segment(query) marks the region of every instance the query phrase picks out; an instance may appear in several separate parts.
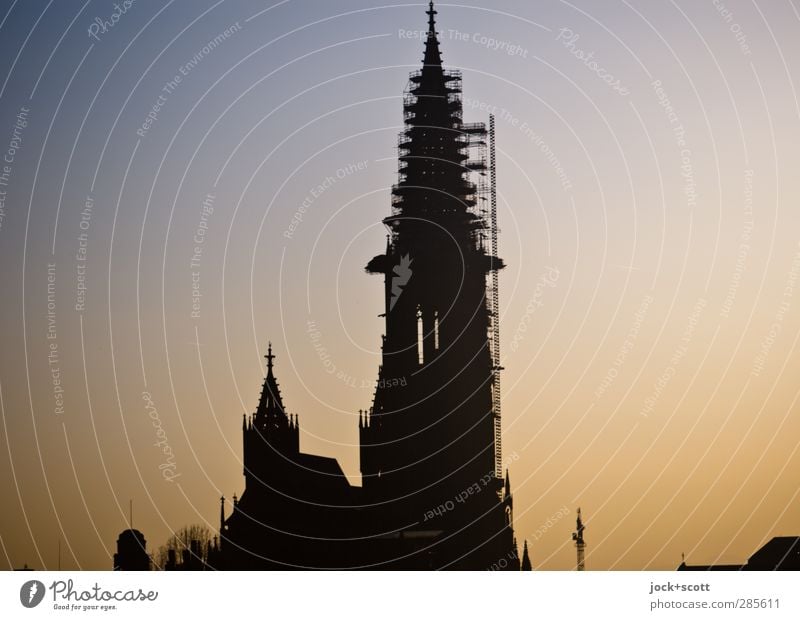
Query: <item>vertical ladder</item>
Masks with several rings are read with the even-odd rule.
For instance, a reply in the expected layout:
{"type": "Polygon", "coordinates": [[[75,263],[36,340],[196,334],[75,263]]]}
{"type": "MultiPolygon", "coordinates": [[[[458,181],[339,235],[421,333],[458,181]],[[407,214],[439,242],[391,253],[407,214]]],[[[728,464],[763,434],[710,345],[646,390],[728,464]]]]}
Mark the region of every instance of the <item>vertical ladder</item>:
{"type": "MultiPolygon", "coordinates": [[[[499,313],[499,280],[498,269],[492,264],[490,284],[489,288],[490,304],[491,355],[492,369],[492,404],[494,423],[494,441],[495,477],[501,480],[503,476],[502,453],[501,400],[500,377],[500,336],[499,313]]],[[[495,118],[493,114],[489,117],[490,192],[491,261],[498,256],[497,206],[495,118]]]]}

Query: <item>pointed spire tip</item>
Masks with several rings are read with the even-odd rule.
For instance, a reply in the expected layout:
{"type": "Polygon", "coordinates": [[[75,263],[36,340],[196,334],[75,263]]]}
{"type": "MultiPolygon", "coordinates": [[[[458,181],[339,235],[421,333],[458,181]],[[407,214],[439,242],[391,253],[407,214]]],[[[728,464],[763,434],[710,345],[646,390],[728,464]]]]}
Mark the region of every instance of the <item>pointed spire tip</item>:
{"type": "Polygon", "coordinates": [[[438,41],[435,20],[435,16],[437,12],[434,8],[433,2],[431,0],[427,13],[429,17],[427,38],[425,46],[425,53],[423,61],[423,66],[437,66],[441,67],[442,63],[441,54],[438,41]]]}
{"type": "Polygon", "coordinates": [[[270,340],[268,343],[268,353],[264,356],[267,360],[267,366],[268,374],[272,374],[273,365],[273,361],[275,357],[272,352],[272,345],[270,340]]]}

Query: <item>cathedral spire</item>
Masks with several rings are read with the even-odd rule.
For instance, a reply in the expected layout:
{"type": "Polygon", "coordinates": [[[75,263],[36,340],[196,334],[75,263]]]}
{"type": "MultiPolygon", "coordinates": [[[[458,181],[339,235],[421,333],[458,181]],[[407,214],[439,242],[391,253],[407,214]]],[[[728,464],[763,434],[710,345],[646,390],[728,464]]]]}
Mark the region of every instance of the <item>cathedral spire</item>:
{"type": "Polygon", "coordinates": [[[427,13],[429,17],[428,30],[425,47],[425,53],[423,63],[426,67],[438,67],[440,70],[442,66],[442,61],[435,23],[435,16],[437,12],[434,8],[433,2],[431,0],[427,13]]]}
{"type": "Polygon", "coordinates": [[[281,424],[288,419],[283,404],[278,384],[273,371],[275,355],[272,352],[271,341],[268,346],[268,353],[264,356],[267,361],[267,373],[264,382],[258,408],[254,417],[257,426],[262,427],[268,422],[272,424],[281,424]]]}

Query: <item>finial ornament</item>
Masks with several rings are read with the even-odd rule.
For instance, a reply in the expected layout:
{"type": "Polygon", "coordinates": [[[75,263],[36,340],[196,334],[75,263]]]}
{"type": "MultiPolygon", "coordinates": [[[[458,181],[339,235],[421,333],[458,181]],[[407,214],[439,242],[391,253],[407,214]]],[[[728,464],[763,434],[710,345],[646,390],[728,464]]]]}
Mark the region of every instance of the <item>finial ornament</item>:
{"type": "Polygon", "coordinates": [[[267,367],[269,372],[271,373],[273,366],[273,361],[275,357],[272,353],[272,347],[271,340],[268,344],[268,353],[264,356],[267,360],[267,367]]]}

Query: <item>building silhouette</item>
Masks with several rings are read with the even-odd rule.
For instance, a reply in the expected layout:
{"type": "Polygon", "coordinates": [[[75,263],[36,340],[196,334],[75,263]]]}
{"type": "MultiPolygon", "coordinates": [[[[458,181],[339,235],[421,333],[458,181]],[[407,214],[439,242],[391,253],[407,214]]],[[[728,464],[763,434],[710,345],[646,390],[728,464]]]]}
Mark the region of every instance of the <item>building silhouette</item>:
{"type": "MultiPolygon", "coordinates": [[[[508,472],[503,476],[499,410],[499,328],[496,314],[497,272],[504,264],[496,255],[496,221],[486,174],[495,169],[486,162],[487,135],[485,123],[463,123],[460,73],[443,67],[431,1],[422,70],[412,72],[404,99],[405,129],[399,137],[399,179],[392,192],[392,214],[383,221],[389,230],[385,251],[368,262],[366,272],[382,276],[385,299],[385,330],[373,404],[359,415],[361,487],[351,486],[336,460],[299,451],[300,418],[286,411],[278,383],[271,343],[266,354],[266,374],[256,410],[242,422],[245,489],[240,498],[233,497],[228,516],[222,499],[218,569],[350,568],[383,569],[487,569],[500,565],[513,571],[521,568],[513,527],[513,500],[508,472]]],[[[526,544],[524,566],[530,570],[526,544]]]]}
{"type": "Polygon", "coordinates": [[[146,541],[144,535],[138,530],[130,528],[121,532],[117,540],[117,551],[113,557],[113,570],[132,571],[146,571],[151,569],[151,560],[146,550],[146,541]]]}
{"type": "Polygon", "coordinates": [[[760,571],[783,570],[800,570],[800,536],[784,536],[773,538],[752,555],[745,564],[735,565],[687,565],[684,560],[677,569],[680,571],[701,571],[705,570],[716,571],[760,571]]]}

